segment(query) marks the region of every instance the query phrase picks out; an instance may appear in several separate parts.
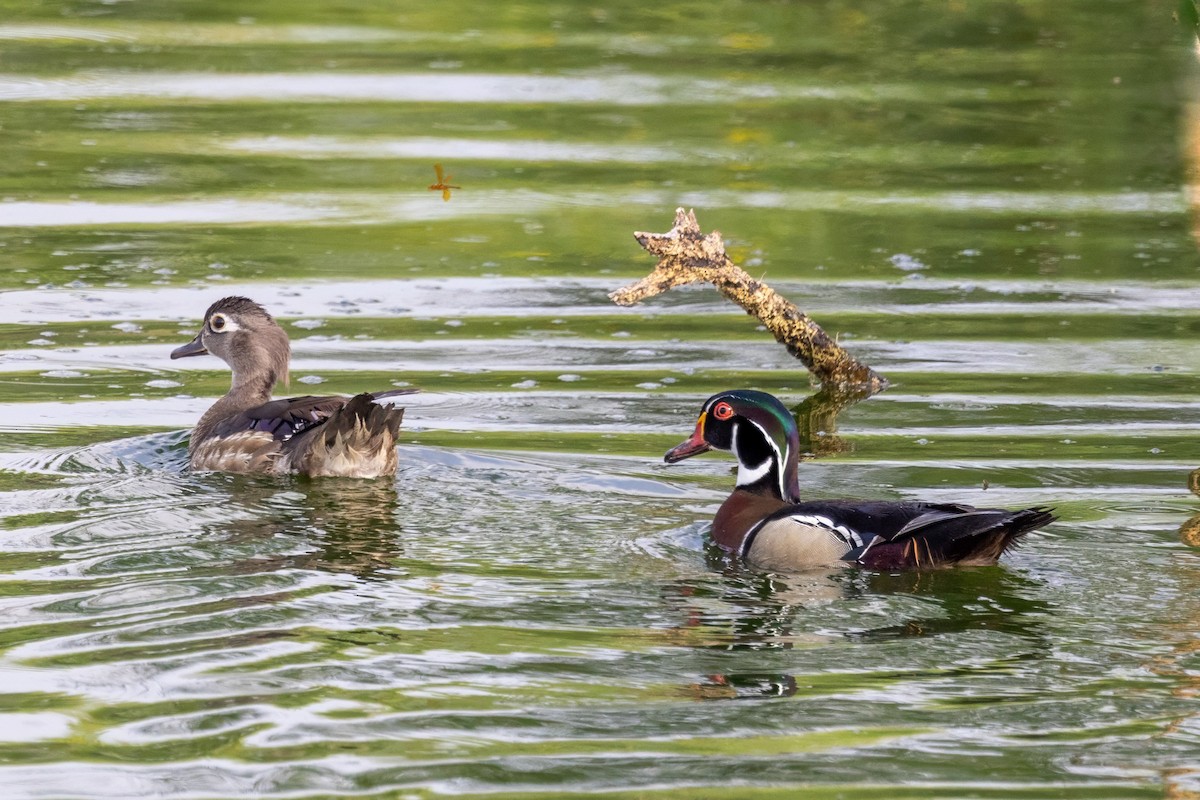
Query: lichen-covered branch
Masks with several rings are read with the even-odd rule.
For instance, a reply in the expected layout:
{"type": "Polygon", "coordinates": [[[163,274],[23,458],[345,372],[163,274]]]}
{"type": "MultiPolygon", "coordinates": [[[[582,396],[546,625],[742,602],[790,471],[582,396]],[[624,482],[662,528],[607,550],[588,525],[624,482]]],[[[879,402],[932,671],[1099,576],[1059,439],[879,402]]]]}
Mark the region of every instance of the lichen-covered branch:
{"type": "Polygon", "coordinates": [[[610,294],[611,300],[620,305],[631,305],[680,285],[701,282],[712,283],[726,297],[760,320],[792,355],[801,360],[823,386],[863,387],[873,394],[888,385],[886,379],[845,351],[808,316],[766,284],[753,278],[727,257],[720,232],[715,231],[703,237],[693,211],[678,208],[672,231],[664,234],[636,232],[634,237],[646,250],[660,258],[653,271],[643,279],[610,294]]]}

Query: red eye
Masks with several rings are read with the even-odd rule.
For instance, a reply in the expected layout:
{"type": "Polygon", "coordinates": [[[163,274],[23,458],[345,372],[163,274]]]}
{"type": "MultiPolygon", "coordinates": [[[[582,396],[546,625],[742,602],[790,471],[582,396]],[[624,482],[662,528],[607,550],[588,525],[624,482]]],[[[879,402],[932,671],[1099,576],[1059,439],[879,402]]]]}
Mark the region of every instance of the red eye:
{"type": "Polygon", "coordinates": [[[727,420],[734,415],[734,411],[729,403],[722,401],[714,406],[713,411],[713,416],[719,420],[727,420]]]}

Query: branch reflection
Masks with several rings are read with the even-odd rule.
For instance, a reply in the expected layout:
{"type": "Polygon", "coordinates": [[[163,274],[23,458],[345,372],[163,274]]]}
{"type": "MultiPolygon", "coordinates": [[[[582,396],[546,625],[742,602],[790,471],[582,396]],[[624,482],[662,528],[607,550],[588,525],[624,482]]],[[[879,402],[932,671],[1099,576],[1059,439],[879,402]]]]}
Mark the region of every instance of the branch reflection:
{"type": "Polygon", "coordinates": [[[827,385],[800,402],[792,411],[798,426],[802,458],[810,459],[854,451],[853,443],[838,435],[837,416],[851,406],[878,393],[868,388],[850,388],[827,385]]]}

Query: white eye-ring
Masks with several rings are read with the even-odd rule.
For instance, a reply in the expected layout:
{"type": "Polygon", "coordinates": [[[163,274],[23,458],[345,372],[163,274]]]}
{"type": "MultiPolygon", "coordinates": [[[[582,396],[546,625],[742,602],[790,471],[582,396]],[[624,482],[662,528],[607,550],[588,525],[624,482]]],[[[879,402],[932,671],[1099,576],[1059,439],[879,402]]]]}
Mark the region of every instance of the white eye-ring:
{"type": "Polygon", "coordinates": [[[239,330],[237,323],[230,319],[225,315],[221,313],[214,313],[209,320],[209,326],[211,330],[218,333],[229,332],[239,330]]]}

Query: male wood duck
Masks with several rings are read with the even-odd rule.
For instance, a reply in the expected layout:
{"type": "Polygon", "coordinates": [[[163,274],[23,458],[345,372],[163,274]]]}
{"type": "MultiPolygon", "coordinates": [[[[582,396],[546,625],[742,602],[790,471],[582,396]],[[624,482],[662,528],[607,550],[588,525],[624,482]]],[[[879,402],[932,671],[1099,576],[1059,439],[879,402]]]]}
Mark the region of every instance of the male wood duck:
{"type": "Polygon", "coordinates": [[[230,296],[217,301],[208,308],[200,333],[190,342],[172,351],[172,359],[213,353],[232,368],[232,388],[203,415],[190,436],[188,461],[192,470],[370,478],[394,474],[397,466],[395,443],[405,410],[375,403],[381,398],[411,393],[411,388],[344,396],[308,396],[271,400],[272,390],[277,381],[287,383],[291,349],[287,335],[263,307],[244,297],[230,296]]]}
{"type": "Polygon", "coordinates": [[[800,500],[798,477],[799,438],[795,421],[784,405],[772,395],[751,389],[719,392],[704,403],[693,436],[664,455],[669,464],[714,449],[733,452],[738,461],[737,487],[716,513],[711,534],[718,545],[761,569],[787,571],[851,563],[878,570],[888,570],[994,564],[1001,554],[1028,533],[1055,520],[1052,510],[1041,506],[1021,510],[981,509],[966,505],[906,501],[800,500]]]}

